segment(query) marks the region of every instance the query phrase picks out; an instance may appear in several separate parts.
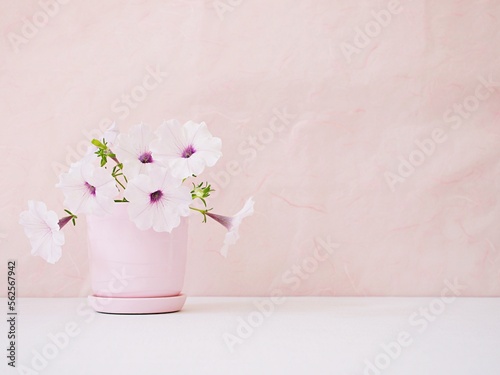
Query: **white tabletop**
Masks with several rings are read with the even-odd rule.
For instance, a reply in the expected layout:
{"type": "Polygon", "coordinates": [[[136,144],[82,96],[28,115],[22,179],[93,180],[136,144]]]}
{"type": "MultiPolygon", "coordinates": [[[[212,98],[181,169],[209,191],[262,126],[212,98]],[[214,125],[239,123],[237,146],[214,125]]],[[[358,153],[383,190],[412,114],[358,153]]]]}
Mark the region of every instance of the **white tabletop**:
{"type": "MultiPolygon", "coordinates": [[[[6,374],[144,374],[374,374],[500,375],[500,299],[466,298],[445,301],[435,298],[357,298],[293,297],[273,302],[268,298],[189,297],[183,310],[179,313],[150,315],[113,315],[92,313],[85,299],[18,299],[17,334],[17,371],[7,366],[4,354],[0,367],[7,370],[6,374]],[[53,345],[52,341],[58,341],[60,349],[53,345]]],[[[2,322],[2,336],[7,339],[6,317],[2,322]]],[[[7,305],[5,297],[0,303],[7,305]]]]}

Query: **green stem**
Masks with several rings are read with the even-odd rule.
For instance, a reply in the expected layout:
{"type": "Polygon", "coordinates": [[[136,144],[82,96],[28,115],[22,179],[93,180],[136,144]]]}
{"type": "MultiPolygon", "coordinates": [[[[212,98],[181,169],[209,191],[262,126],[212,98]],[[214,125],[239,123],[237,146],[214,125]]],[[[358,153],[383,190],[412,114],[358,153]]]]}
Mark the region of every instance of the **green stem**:
{"type": "Polygon", "coordinates": [[[197,211],[203,214],[205,214],[210,210],[208,209],[200,209],[193,207],[190,206],[189,208],[192,210],[197,211]]]}
{"type": "Polygon", "coordinates": [[[119,180],[115,178],[116,181],[122,188],[123,189],[125,190],[127,188],[119,181],[117,181],[119,180]]]}
{"type": "Polygon", "coordinates": [[[207,219],[207,213],[212,209],[200,209],[193,207],[190,206],[189,208],[192,210],[199,212],[203,215],[203,223],[206,223],[207,219]]]}

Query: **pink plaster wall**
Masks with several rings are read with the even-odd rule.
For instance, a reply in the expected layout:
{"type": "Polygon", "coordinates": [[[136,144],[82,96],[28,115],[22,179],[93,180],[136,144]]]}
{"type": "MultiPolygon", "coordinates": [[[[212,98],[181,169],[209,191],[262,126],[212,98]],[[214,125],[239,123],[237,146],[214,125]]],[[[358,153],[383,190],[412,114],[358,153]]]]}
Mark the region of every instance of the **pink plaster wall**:
{"type": "Polygon", "coordinates": [[[223,158],[205,177],[215,183],[218,193],[211,202],[223,214],[237,211],[247,196],[254,195],[256,212],[243,225],[240,240],[225,260],[218,253],[225,232],[214,224],[202,225],[197,217],[191,218],[188,268],[185,290],[189,295],[265,295],[277,290],[290,295],[439,295],[447,280],[458,279],[464,295],[500,295],[500,86],[484,85],[485,79],[500,82],[500,2],[493,0],[394,1],[310,0],[61,1],[0,1],[0,42],[0,208],[1,284],[5,286],[6,258],[18,258],[19,290],[23,296],[83,296],[90,292],[84,220],[75,228],[67,228],[63,259],[54,266],[29,255],[29,244],[16,220],[29,199],[45,200],[50,208],[62,214],[62,194],[54,188],[58,173],[84,149],[84,141],[115,119],[124,130],[141,121],[155,126],[165,119],[206,121],[212,132],[223,139],[223,158]],[[338,244],[325,261],[312,261],[316,244],[324,241],[338,244]],[[132,102],[125,104],[123,95],[132,95],[132,102]]]}

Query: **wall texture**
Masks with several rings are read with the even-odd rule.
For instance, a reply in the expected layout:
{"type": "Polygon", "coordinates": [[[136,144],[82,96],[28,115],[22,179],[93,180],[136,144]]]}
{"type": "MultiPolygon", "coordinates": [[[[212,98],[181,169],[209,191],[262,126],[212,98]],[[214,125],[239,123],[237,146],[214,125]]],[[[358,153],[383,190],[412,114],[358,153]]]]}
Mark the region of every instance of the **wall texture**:
{"type": "Polygon", "coordinates": [[[0,277],[4,286],[7,258],[19,259],[19,291],[23,296],[85,296],[89,291],[85,221],[67,228],[63,259],[54,266],[29,255],[29,244],[17,222],[29,199],[43,200],[55,211],[63,213],[62,194],[53,187],[60,173],[85,150],[88,141],[115,119],[123,130],[141,121],[156,126],[166,119],[206,121],[212,132],[223,139],[223,159],[203,177],[213,182],[218,191],[212,202],[220,213],[235,213],[248,195],[256,198],[256,213],[243,224],[240,240],[226,259],[218,254],[225,232],[214,223],[202,224],[198,217],[191,218],[188,268],[185,290],[189,295],[267,295],[274,290],[291,295],[438,295],[448,282],[459,284],[462,295],[500,296],[500,2],[494,0],[458,1],[246,0],[186,1],[12,1],[0,0],[0,112],[1,116],[0,159],[0,242],[2,258],[0,277]]]}

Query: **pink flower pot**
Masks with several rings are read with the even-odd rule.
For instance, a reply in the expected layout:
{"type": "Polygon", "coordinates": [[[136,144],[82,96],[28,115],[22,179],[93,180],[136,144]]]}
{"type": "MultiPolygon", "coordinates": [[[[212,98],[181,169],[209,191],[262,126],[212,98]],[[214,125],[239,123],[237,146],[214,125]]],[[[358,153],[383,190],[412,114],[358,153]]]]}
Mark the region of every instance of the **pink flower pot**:
{"type": "Polygon", "coordinates": [[[170,233],[159,233],[152,230],[141,231],[129,220],[126,203],[117,203],[114,214],[102,217],[87,215],[89,259],[90,272],[93,295],[89,297],[89,301],[96,311],[112,313],[155,313],[179,311],[184,304],[185,296],[181,295],[184,280],[187,250],[188,226],[188,219],[181,219],[181,224],[170,233]]]}

